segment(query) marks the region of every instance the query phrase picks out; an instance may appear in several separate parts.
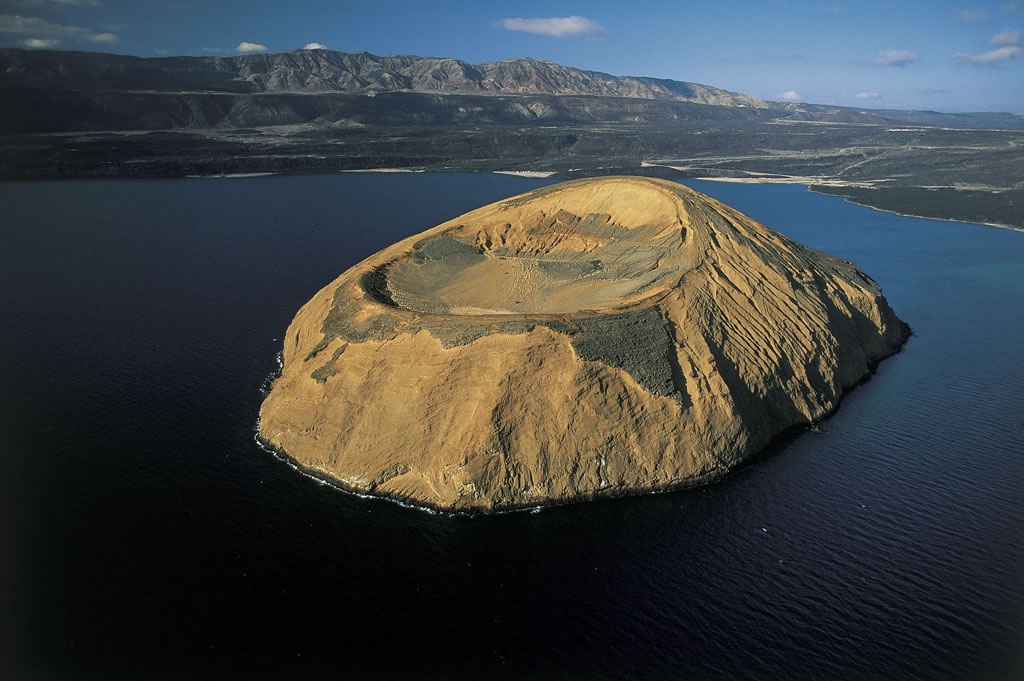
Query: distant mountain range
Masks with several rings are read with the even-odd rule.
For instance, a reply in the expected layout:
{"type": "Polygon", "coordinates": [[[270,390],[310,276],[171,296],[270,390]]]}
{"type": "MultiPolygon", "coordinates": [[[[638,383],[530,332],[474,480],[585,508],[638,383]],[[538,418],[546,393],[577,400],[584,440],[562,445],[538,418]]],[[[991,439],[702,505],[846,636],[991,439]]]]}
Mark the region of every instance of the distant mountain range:
{"type": "Polygon", "coordinates": [[[312,50],[228,57],[138,57],[98,53],[0,49],[0,179],[99,177],[171,177],[258,173],[295,173],[396,168],[447,171],[512,171],[576,177],[612,174],[730,178],[745,181],[799,182],[879,208],[910,214],[1024,228],[1024,156],[1024,116],[1005,113],[950,114],[928,111],[882,110],[763,100],[701,84],[652,78],[610,75],[527,58],[475,65],[455,59],[312,50]]]}
{"type": "Polygon", "coordinates": [[[321,49],[228,57],[184,57],[144,58],[98,53],[10,50],[0,50],[0,87],[42,87],[65,89],[180,92],[261,93],[340,93],[370,95],[388,92],[409,92],[463,94],[538,94],[622,97],[728,106],[769,107],[768,103],[756,98],[699,84],[642,77],[621,77],[563,66],[551,62],[527,58],[475,65],[457,59],[408,56],[378,56],[364,52],[348,53],[321,49]]]}
{"type": "Polygon", "coordinates": [[[124,129],[145,130],[216,127],[256,127],[307,123],[340,124],[556,123],[649,122],[680,120],[817,120],[835,122],[905,122],[956,127],[1024,127],[1024,117],[1008,114],[941,114],[933,112],[885,111],[767,101],[701,84],[654,78],[610,75],[528,58],[475,65],[455,59],[312,50],[228,57],[173,57],[147,58],[99,53],[2,49],[0,59],[0,132],[13,133],[124,129]]]}

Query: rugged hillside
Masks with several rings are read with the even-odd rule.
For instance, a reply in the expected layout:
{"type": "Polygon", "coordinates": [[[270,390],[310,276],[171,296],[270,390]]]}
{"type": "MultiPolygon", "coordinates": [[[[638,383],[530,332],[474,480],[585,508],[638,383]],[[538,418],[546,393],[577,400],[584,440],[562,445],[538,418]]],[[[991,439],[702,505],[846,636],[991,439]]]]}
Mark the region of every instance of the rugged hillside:
{"type": "Polygon", "coordinates": [[[93,53],[0,49],[0,87],[117,91],[141,91],[249,93],[330,93],[373,94],[396,91],[459,94],[539,94],[637,98],[728,106],[768,107],[767,103],[756,98],[699,84],[647,78],[613,76],[528,58],[475,65],[455,59],[408,56],[378,56],[363,52],[353,54],[327,50],[300,50],[288,53],[217,57],[185,57],[147,58],[93,53]]]}
{"type": "Polygon", "coordinates": [[[719,479],[787,429],[819,420],[836,408],[843,392],[867,376],[876,362],[898,350],[909,331],[883,300],[878,285],[849,263],[792,242],[713,200],[669,181],[616,177],[555,185],[481,208],[385,249],[338,277],[300,310],[285,334],[282,371],[261,408],[259,438],[306,469],[352,490],[447,510],[488,511],[692,486],[719,479]]]}

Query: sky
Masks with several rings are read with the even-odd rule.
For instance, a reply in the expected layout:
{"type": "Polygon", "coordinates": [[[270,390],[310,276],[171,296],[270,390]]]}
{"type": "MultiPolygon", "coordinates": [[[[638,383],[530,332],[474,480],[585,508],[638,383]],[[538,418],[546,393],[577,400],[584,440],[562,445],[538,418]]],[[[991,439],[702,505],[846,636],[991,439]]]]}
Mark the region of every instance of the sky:
{"type": "Polygon", "coordinates": [[[176,55],[231,55],[324,48],[341,51],[452,57],[476,64],[526,56],[616,75],[648,76],[695,82],[769,99],[872,108],[925,109],[952,112],[1001,110],[1024,115],[1024,0],[762,0],[580,1],[542,0],[463,2],[330,0],[0,0],[0,47],[98,51],[149,57],[176,55]]]}

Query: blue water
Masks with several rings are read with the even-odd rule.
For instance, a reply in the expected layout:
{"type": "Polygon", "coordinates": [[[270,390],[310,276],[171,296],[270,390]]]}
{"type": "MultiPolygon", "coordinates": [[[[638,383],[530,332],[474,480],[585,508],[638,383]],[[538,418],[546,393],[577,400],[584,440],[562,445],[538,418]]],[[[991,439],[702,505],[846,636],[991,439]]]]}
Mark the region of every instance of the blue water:
{"type": "Polygon", "coordinates": [[[822,428],[782,443],[725,482],[702,490],[480,518],[449,518],[350,496],[311,480],[257,447],[252,438],[262,382],[272,368],[285,328],[298,307],[342,270],[393,241],[488,202],[546,184],[546,180],[467,174],[337,175],[237,179],[0,183],[5,262],[0,275],[2,377],[4,585],[4,678],[78,679],[313,678],[463,679],[1018,679],[1024,664],[1024,233],[900,217],[808,193],[800,187],[690,183],[799,241],[855,261],[882,285],[892,306],[916,331],[904,352],[886,361],[822,428]]]}

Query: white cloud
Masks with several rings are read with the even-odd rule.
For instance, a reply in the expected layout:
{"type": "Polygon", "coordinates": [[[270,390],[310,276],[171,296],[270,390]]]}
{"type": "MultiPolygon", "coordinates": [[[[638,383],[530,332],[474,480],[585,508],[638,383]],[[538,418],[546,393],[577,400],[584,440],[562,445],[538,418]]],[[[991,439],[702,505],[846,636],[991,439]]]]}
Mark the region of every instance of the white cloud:
{"type": "Polygon", "coordinates": [[[48,39],[30,38],[22,41],[22,44],[26,47],[33,49],[45,49],[54,47],[59,45],[60,41],[56,39],[48,39]]]}
{"type": "Polygon", "coordinates": [[[309,42],[301,49],[306,50],[323,50],[330,49],[325,45],[318,42],[309,42]]]}
{"type": "Polygon", "coordinates": [[[965,10],[956,12],[958,19],[967,23],[977,23],[982,22],[988,19],[988,13],[984,10],[965,10]]]}
{"type": "Polygon", "coordinates": [[[38,34],[67,37],[83,32],[86,30],[78,27],[54,24],[37,17],[29,17],[18,15],[0,15],[0,33],[23,35],[30,34],[38,34]]]}
{"type": "Polygon", "coordinates": [[[97,33],[85,28],[77,26],[52,23],[42,18],[17,15],[0,15],[0,34],[24,36],[23,45],[28,40],[35,41],[36,45],[46,44],[49,48],[55,46],[65,40],[83,40],[103,44],[110,44],[118,42],[118,37],[112,33],[97,33]]]}
{"type": "Polygon", "coordinates": [[[903,49],[896,49],[894,50],[885,50],[881,51],[872,62],[873,65],[887,67],[903,67],[916,61],[918,56],[915,51],[903,49]]]}
{"type": "Polygon", "coordinates": [[[552,18],[507,18],[502,21],[502,26],[507,30],[525,32],[559,38],[566,37],[581,37],[595,34],[605,31],[601,25],[587,18],[575,15],[570,17],[552,18]]]}
{"type": "Polygon", "coordinates": [[[11,0],[11,4],[17,6],[37,8],[52,8],[56,6],[93,7],[98,7],[101,3],[97,0],[11,0]]]}
{"type": "Polygon", "coordinates": [[[802,98],[797,91],[793,90],[788,90],[777,97],[780,99],[788,101],[798,101],[802,98]]]}
{"type": "Polygon", "coordinates": [[[985,65],[992,64],[1019,58],[1024,57],[1024,51],[1021,47],[1015,46],[1004,46],[983,54],[976,55],[960,52],[955,53],[954,57],[966,62],[985,65]]]}
{"type": "Polygon", "coordinates": [[[860,92],[855,95],[856,99],[879,99],[883,96],[881,94],[874,92],[860,92]]]}
{"type": "Polygon", "coordinates": [[[1011,13],[1015,11],[1020,8],[1022,3],[1014,1],[1016,2],[1009,2],[1005,3],[1002,7],[1002,11],[1005,13],[1011,13]]]}
{"type": "Polygon", "coordinates": [[[235,50],[242,53],[252,53],[265,52],[268,48],[264,45],[246,41],[242,41],[236,46],[235,50]]]}
{"type": "Polygon", "coordinates": [[[119,42],[119,38],[115,34],[109,33],[102,33],[98,34],[87,34],[83,36],[87,41],[103,44],[113,44],[119,42]]]}
{"type": "Polygon", "coordinates": [[[1009,46],[1022,45],[1022,32],[1018,30],[1014,31],[1010,30],[1005,30],[994,35],[991,41],[994,45],[1009,46]]]}

